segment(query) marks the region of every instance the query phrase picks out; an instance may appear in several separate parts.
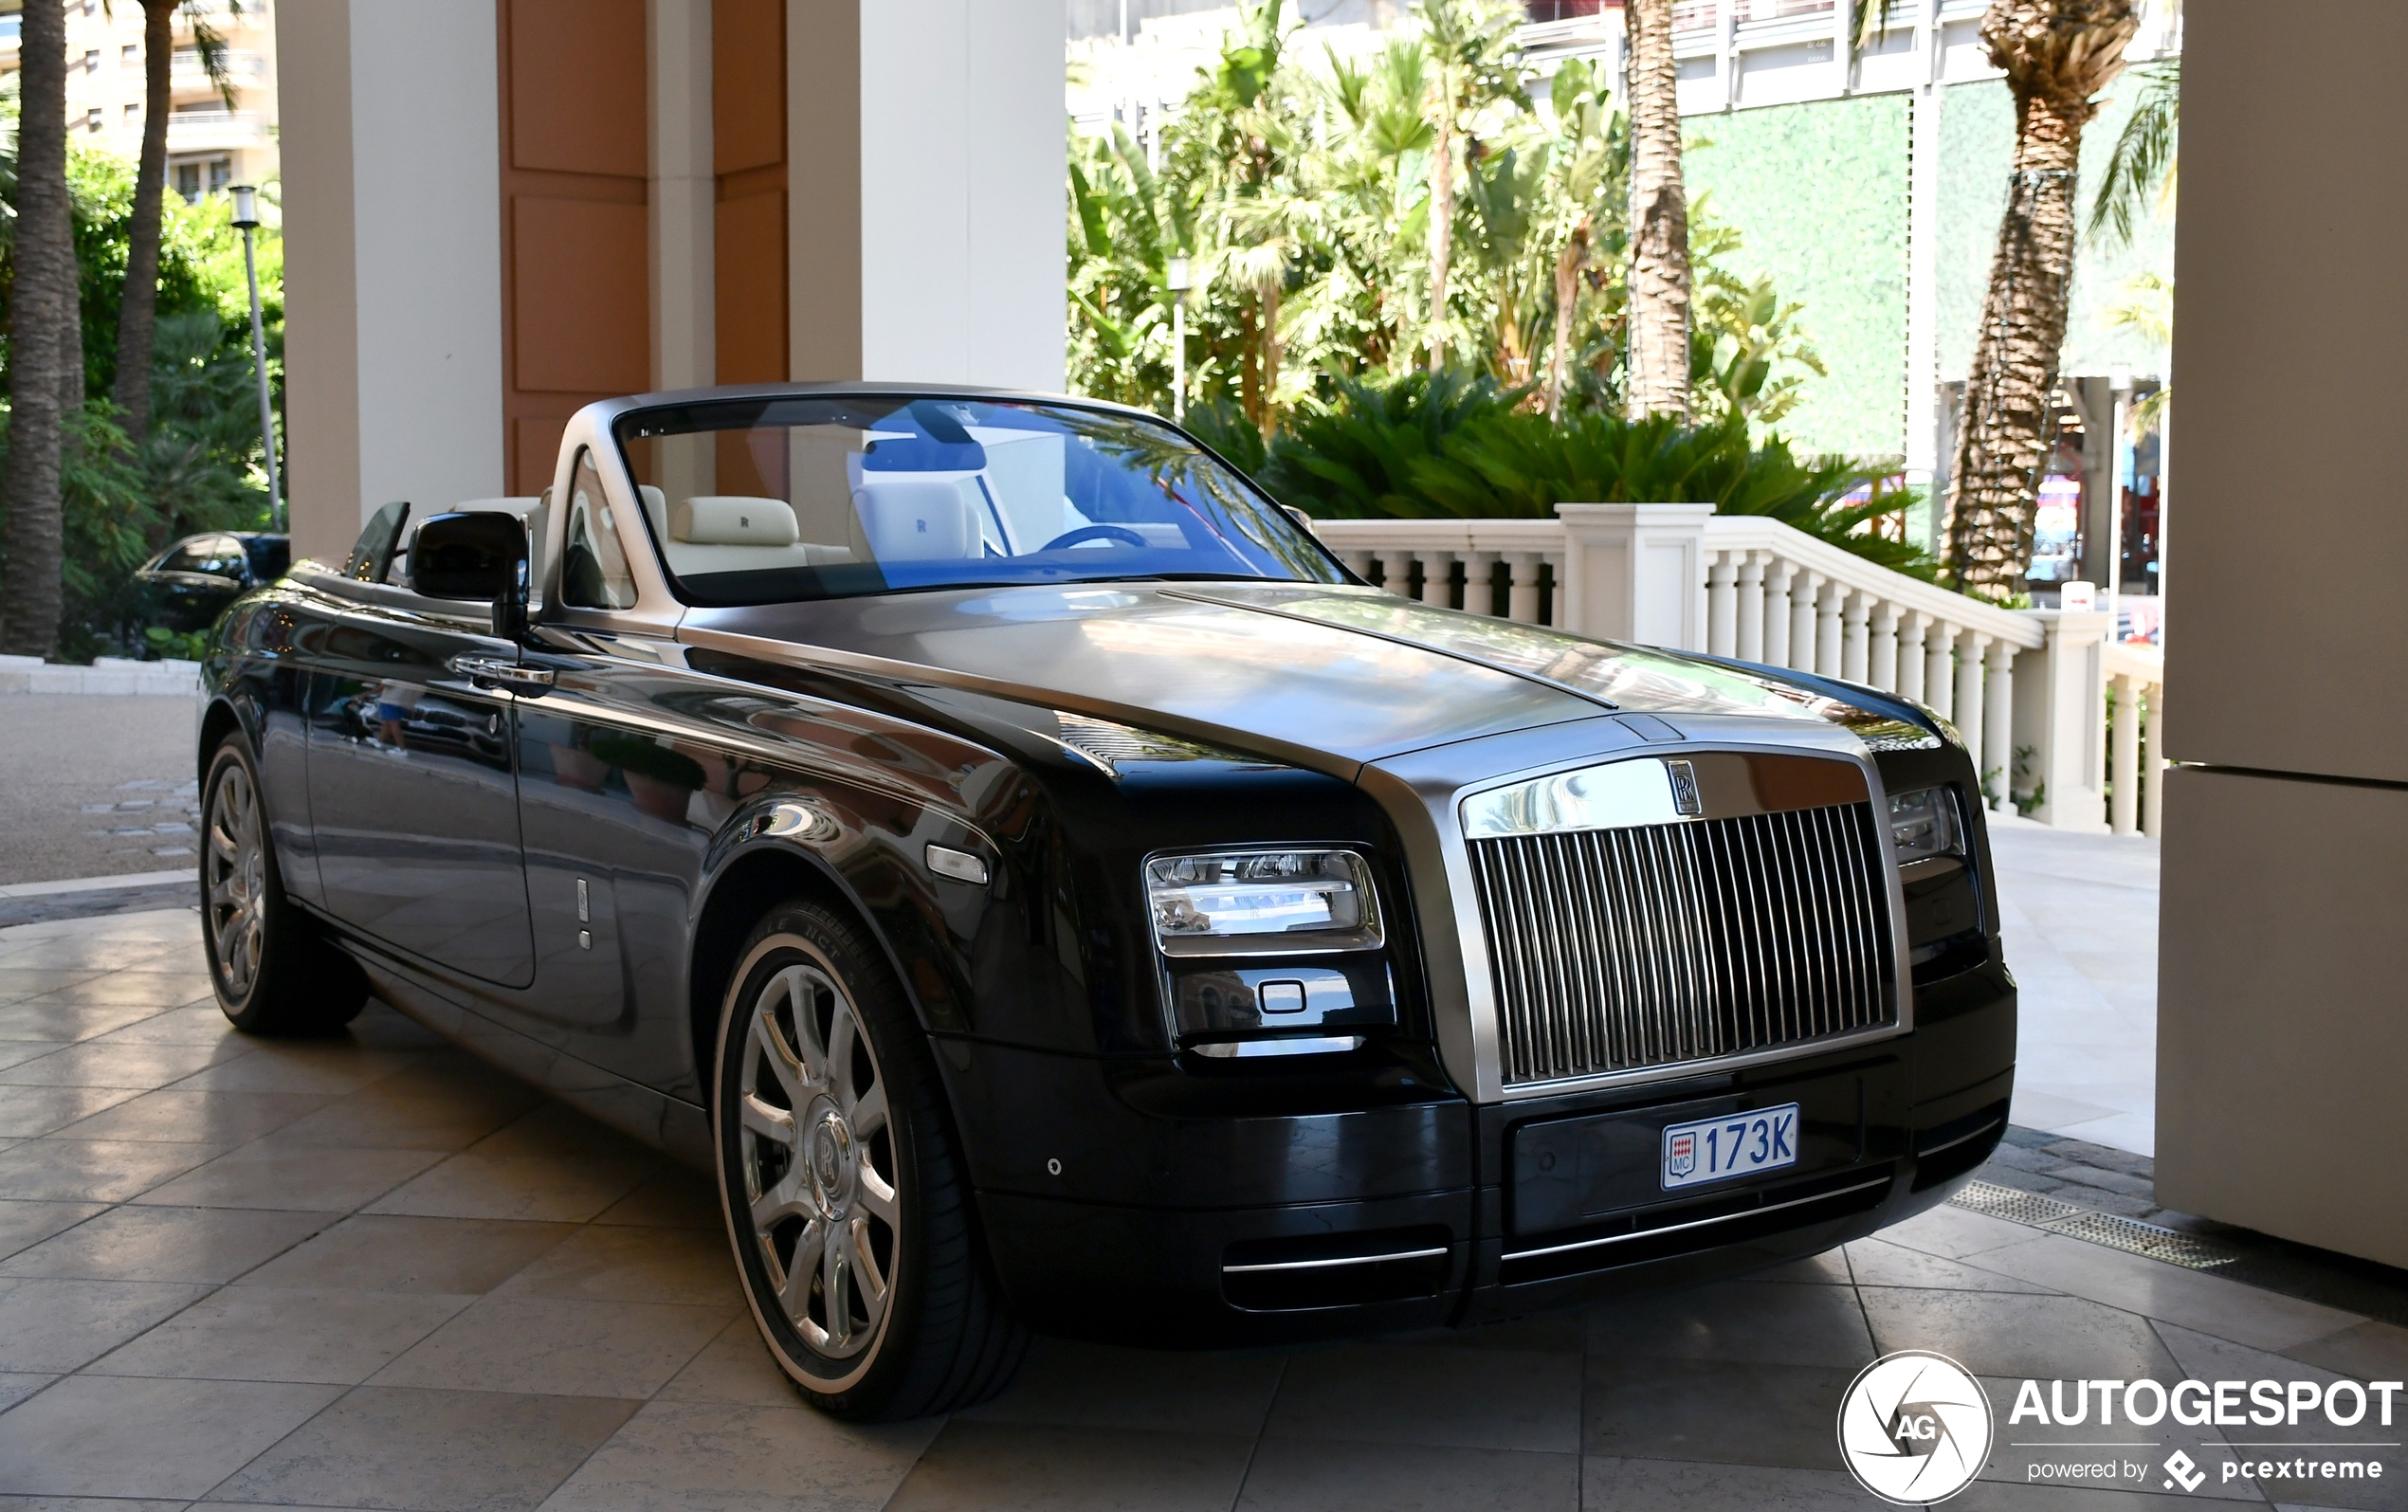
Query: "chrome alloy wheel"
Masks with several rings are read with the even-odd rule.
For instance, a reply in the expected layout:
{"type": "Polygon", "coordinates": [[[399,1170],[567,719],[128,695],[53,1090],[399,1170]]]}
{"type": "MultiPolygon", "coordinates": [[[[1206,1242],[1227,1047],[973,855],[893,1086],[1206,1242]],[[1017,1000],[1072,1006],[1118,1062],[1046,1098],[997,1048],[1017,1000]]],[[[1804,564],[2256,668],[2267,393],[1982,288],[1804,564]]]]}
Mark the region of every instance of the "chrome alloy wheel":
{"type": "Polygon", "coordinates": [[[212,963],[222,993],[229,1003],[240,1004],[248,996],[260,974],[265,943],[263,910],[266,886],[266,864],[257,795],[247,768],[238,759],[221,763],[210,802],[204,858],[205,915],[212,947],[212,963]]]}
{"type": "Polygon", "coordinates": [[[740,1175],[755,1240],[783,1312],[814,1352],[835,1359],[855,1356],[878,1338],[891,1301],[900,1213],[896,1156],[885,1084],[854,1003],[830,975],[816,964],[797,962],[768,979],[748,1012],[739,1082],[740,1175]]]}

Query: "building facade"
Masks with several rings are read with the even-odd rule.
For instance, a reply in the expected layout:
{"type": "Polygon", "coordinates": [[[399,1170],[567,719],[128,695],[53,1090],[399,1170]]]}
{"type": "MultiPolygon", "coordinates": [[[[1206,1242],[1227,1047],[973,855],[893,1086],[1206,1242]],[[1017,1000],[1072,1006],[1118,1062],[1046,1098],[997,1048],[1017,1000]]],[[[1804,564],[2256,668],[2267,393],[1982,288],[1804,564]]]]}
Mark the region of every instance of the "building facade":
{"type": "MultiPolygon", "coordinates": [[[[199,0],[176,9],[168,151],[169,185],[190,201],[237,183],[269,185],[279,177],[277,88],[276,0],[199,0]],[[205,65],[197,29],[213,33],[223,45],[221,83],[205,65]]],[[[137,160],[144,130],[147,93],[143,7],[136,0],[66,0],[66,101],[71,142],[137,160]]],[[[18,68],[20,0],[0,9],[0,74],[18,68]]]]}

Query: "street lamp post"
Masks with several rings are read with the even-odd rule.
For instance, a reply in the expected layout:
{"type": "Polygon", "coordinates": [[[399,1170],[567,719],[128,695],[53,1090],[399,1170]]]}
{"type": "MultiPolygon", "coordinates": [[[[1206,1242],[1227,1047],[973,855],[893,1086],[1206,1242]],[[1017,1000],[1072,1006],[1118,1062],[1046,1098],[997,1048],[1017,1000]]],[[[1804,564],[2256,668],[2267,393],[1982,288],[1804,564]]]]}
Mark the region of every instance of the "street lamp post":
{"type": "Polygon", "coordinates": [[[1189,259],[1183,255],[1174,255],[1167,260],[1166,282],[1174,300],[1173,324],[1174,328],[1174,417],[1176,422],[1184,423],[1184,355],[1185,335],[1184,309],[1190,285],[1189,259]]]}
{"type": "Polygon", "coordinates": [[[255,254],[255,232],[259,225],[256,187],[232,186],[233,225],[243,232],[250,311],[251,334],[261,426],[269,495],[271,529],[283,530],[285,526],[269,380],[265,365],[263,318],[255,254]]]}

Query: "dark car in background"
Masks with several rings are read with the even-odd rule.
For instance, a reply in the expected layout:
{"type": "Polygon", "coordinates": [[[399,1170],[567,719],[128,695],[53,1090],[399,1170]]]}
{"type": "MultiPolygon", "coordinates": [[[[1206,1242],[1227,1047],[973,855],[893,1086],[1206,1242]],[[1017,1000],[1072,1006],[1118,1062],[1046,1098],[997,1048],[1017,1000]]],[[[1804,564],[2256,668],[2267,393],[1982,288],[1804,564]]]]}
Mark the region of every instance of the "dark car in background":
{"type": "Polygon", "coordinates": [[[424,515],[379,509],[345,567],[304,563],[220,619],[203,665],[204,933],[221,1007],[245,1030],[324,1029],[355,1015],[370,992],[484,1057],[714,1174],[735,1263],[764,1341],[815,1403],[858,1417],[947,1412],[1001,1389],[1034,1329],[1122,1341],[1219,1347],[1470,1322],[1763,1267],[1829,1248],[1944,1200],[2005,1133],[2016,1038],[1974,761],[1945,720],[1872,687],[1574,635],[1418,604],[1365,585],[1250,483],[1156,416],[1083,399],[859,385],[704,391],[592,404],[571,419],[545,495],[424,515]]]}
{"type": "Polygon", "coordinates": [[[207,532],[185,537],[137,570],[136,577],[143,586],[150,621],[184,634],[208,628],[232,601],[252,589],[283,576],[289,565],[289,539],[284,534],[257,532],[207,532]]]}

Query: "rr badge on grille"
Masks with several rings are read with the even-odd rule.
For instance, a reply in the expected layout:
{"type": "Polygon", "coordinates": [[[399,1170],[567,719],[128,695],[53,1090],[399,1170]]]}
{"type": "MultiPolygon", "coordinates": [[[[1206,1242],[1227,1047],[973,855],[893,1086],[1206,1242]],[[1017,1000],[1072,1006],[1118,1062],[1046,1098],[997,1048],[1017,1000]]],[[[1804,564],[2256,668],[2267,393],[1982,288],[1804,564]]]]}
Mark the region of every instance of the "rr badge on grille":
{"type": "Polygon", "coordinates": [[[1693,766],[1688,760],[1665,760],[1671,787],[1676,811],[1685,816],[1697,817],[1703,815],[1703,802],[1693,766]]]}

